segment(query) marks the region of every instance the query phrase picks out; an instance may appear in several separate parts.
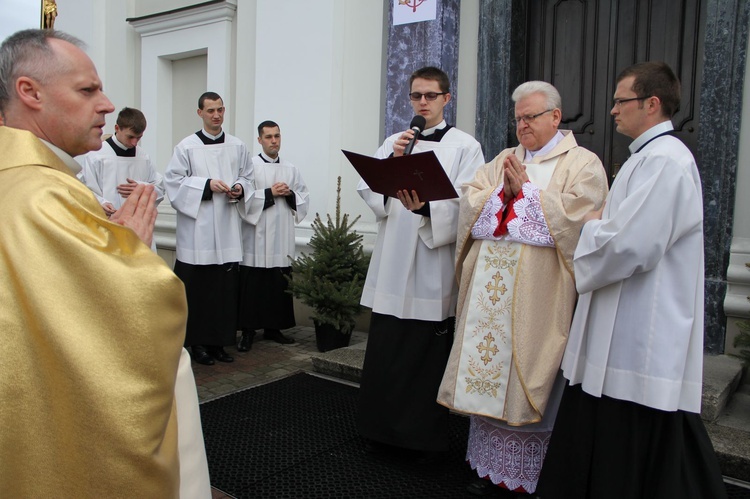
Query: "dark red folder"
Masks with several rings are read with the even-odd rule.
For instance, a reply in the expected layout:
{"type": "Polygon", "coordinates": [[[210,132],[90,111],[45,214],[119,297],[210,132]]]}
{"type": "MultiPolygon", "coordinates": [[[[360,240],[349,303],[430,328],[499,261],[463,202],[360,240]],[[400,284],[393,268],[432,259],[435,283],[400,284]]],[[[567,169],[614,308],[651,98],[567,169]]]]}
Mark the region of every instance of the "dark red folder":
{"type": "Polygon", "coordinates": [[[343,150],[342,151],[372,191],[395,198],[397,191],[405,189],[416,191],[420,201],[432,201],[457,198],[457,193],[433,151],[429,151],[405,156],[379,159],[343,150]]]}

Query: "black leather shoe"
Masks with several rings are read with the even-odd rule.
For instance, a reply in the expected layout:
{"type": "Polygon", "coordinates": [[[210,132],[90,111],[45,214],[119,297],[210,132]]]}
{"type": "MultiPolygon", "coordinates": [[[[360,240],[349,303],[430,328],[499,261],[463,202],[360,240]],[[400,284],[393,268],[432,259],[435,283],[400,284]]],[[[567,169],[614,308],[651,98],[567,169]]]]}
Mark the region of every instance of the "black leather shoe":
{"type": "Polygon", "coordinates": [[[246,352],[252,349],[252,343],[256,333],[254,330],[243,330],[240,340],[237,346],[237,350],[240,352],[246,352]]]}
{"type": "Polygon", "coordinates": [[[271,340],[281,344],[290,344],[295,343],[295,340],[282,334],[281,331],[272,329],[264,329],[264,339],[271,340]]]}
{"type": "Polygon", "coordinates": [[[229,354],[227,354],[223,347],[219,346],[211,346],[207,347],[207,351],[212,357],[221,362],[225,362],[227,363],[235,361],[229,354]]]}
{"type": "Polygon", "coordinates": [[[203,346],[196,345],[191,347],[192,355],[193,360],[200,364],[207,365],[214,365],[215,363],[214,359],[208,354],[206,350],[203,346]]]}

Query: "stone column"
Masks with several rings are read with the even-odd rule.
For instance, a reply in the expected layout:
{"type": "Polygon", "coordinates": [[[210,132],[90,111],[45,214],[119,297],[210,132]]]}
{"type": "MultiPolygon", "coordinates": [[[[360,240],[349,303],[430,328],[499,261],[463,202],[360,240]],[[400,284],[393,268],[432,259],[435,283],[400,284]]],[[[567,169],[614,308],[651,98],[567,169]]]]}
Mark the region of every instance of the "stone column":
{"type": "MultiPolygon", "coordinates": [[[[407,129],[414,113],[408,98],[409,88],[409,78],[412,72],[424,66],[437,66],[447,73],[451,86],[451,95],[456,99],[458,90],[455,86],[457,82],[459,26],[459,0],[437,0],[437,20],[393,26],[392,22],[393,12],[393,1],[387,0],[389,4],[389,24],[386,69],[386,83],[385,136],[407,129]]],[[[445,118],[448,123],[455,125],[455,102],[451,101],[445,108],[445,118]]]]}
{"type": "Polygon", "coordinates": [[[697,159],[703,185],[705,256],[705,329],[704,348],[711,353],[723,353],[726,333],[726,317],[722,306],[727,289],[727,269],[729,261],[733,227],[740,126],[742,115],[742,98],[745,69],[750,8],[745,0],[708,0],[706,10],[705,61],[701,91],[700,142],[697,159]]]}

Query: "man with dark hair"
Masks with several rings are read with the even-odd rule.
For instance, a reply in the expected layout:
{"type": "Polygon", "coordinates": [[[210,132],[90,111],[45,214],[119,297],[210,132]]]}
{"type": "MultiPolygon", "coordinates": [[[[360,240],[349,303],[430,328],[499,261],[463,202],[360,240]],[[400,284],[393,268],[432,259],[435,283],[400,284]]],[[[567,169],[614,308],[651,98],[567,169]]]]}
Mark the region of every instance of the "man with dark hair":
{"type": "Polygon", "coordinates": [[[264,121],[258,127],[258,141],[263,151],[253,158],[255,185],[255,191],[243,217],[242,231],[243,237],[243,260],[240,267],[240,304],[239,313],[242,335],[238,345],[238,351],[249,351],[257,329],[264,329],[264,338],[283,344],[295,343],[293,339],[283,334],[281,330],[296,326],[292,295],[286,292],[288,286],[287,277],[291,275],[290,256],[295,257],[295,225],[305,218],[309,204],[309,192],[299,171],[293,164],[280,158],[281,136],[279,125],[272,121],[264,121]]]}
{"type": "Polygon", "coordinates": [[[199,97],[197,113],[203,123],[202,129],[184,139],[177,145],[164,177],[169,198],[177,213],[177,235],[175,273],[185,282],[189,311],[185,347],[191,347],[193,359],[202,364],[213,365],[215,360],[232,363],[233,359],[223,348],[236,343],[238,294],[239,290],[239,263],[242,259],[241,222],[237,202],[247,203],[254,188],[251,158],[244,143],[222,129],[225,110],[222,98],[214,92],[206,92],[199,97]]]}
{"type": "Polygon", "coordinates": [[[644,497],[717,498],[727,497],[712,445],[701,420],[704,286],[703,215],[701,185],[696,163],[688,148],[673,134],[672,115],[679,106],[680,83],[668,65],[660,62],[644,62],[625,69],[618,77],[611,113],[619,132],[635,140],[629,147],[632,154],[619,172],[603,207],[587,214],[573,261],[579,298],[562,363],[563,374],[567,380],[537,491],[544,498],[640,498],[644,497]]]}
{"type": "Polygon", "coordinates": [[[447,74],[439,68],[431,66],[427,66],[414,71],[410,76],[409,84],[411,89],[415,80],[418,79],[433,81],[437,83],[441,93],[450,94],[450,83],[447,74]]]}
{"type": "MultiPolygon", "coordinates": [[[[120,208],[139,183],[153,184],[157,194],[156,205],[162,201],[164,194],[163,180],[149,156],[138,144],[146,128],[146,119],[141,110],[125,107],[119,113],[115,127],[115,133],[105,141],[106,145],[97,151],[92,151],[76,159],[81,165],[81,171],[78,176],[94,193],[107,214],[110,215],[120,208]]],[[[152,249],[156,248],[152,243],[152,249]]]]}
{"type": "Polygon", "coordinates": [[[54,30],[24,30],[8,37],[0,47],[0,111],[4,124],[0,129],[0,209],[2,229],[0,237],[0,354],[5,370],[0,383],[2,406],[0,413],[0,489],[6,497],[178,497],[182,464],[178,459],[178,433],[175,388],[186,317],[186,305],[183,284],[149,247],[156,215],[154,186],[138,184],[119,209],[108,219],[90,190],[74,177],[80,168],[72,157],[99,149],[106,115],[114,111],[94,66],[76,38],[54,30]]]}
{"type": "MultiPolygon", "coordinates": [[[[448,410],[435,402],[452,343],[457,292],[454,266],[459,199],[422,202],[414,191],[401,190],[395,199],[375,193],[361,180],[357,190],[379,220],[379,229],[360,303],[373,309],[360,389],[359,432],[372,443],[374,450],[392,446],[419,451],[429,461],[448,449],[448,410]]],[[[425,118],[426,126],[413,149],[415,153],[433,150],[457,191],[474,177],[476,169],[485,163],[480,144],[472,137],[444,122],[443,109],[451,100],[447,75],[437,67],[418,69],[411,77],[408,95],[415,113],[425,118]]],[[[415,135],[411,129],[388,137],[375,155],[380,158],[403,155],[406,145],[415,135]]]]}

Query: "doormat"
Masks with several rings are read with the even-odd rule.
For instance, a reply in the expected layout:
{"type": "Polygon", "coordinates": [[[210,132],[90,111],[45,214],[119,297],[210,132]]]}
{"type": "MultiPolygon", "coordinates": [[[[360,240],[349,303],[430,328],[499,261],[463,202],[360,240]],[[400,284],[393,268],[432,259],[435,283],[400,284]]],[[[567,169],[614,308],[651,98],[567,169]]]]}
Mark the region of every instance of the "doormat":
{"type": "MultiPolygon", "coordinates": [[[[369,454],[356,428],[358,388],[305,373],[300,373],[263,385],[242,391],[201,404],[201,415],[212,486],[237,498],[443,498],[476,497],[466,491],[466,486],[477,476],[465,461],[468,426],[468,417],[450,414],[451,441],[449,453],[445,460],[437,464],[418,464],[407,457],[369,454]]],[[[491,497],[507,497],[498,489],[491,497]]]]}
{"type": "MultiPolygon", "coordinates": [[[[264,385],[248,389],[201,404],[201,416],[212,486],[238,499],[251,498],[297,499],[318,498],[450,498],[477,497],[466,491],[467,485],[477,477],[465,461],[469,421],[465,416],[450,414],[450,449],[444,461],[436,464],[418,464],[409,456],[375,455],[368,453],[356,427],[358,387],[305,373],[299,373],[264,385]]],[[[750,489],[727,482],[728,499],[750,499],[750,489]]],[[[517,495],[495,487],[487,497],[510,498],[517,495]]]]}

